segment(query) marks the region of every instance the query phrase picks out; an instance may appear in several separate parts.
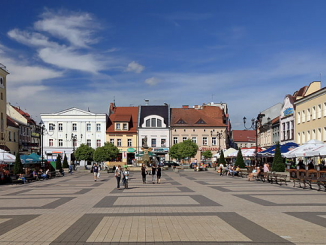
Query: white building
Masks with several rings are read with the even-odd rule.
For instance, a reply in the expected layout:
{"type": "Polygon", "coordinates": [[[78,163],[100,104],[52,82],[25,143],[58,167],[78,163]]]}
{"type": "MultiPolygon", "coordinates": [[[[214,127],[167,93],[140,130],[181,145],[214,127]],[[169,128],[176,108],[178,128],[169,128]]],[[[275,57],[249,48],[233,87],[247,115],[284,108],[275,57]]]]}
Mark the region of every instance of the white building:
{"type": "MultiPolygon", "coordinates": [[[[95,149],[104,145],[106,138],[107,114],[97,114],[79,109],[75,108],[71,108],[57,113],[41,113],[41,119],[44,124],[45,128],[43,132],[43,156],[50,161],[55,161],[59,153],[63,158],[66,153],[69,164],[71,160],[71,155],[75,149],[76,149],[82,144],[87,144],[95,149]]],[[[84,166],[84,163],[80,164],[84,166]]]]}

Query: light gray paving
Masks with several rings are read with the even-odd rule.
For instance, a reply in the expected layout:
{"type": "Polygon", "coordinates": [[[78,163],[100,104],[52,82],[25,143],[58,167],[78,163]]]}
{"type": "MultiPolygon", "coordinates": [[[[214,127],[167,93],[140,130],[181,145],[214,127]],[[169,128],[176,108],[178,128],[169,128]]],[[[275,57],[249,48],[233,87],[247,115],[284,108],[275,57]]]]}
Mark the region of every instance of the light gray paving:
{"type": "Polygon", "coordinates": [[[116,190],[116,181],[113,175],[102,172],[100,180],[94,182],[93,175],[85,171],[80,171],[68,176],[21,185],[0,185],[0,244],[150,244],[325,244],[326,236],[326,193],[310,190],[259,182],[249,182],[243,178],[220,176],[214,171],[202,172],[184,171],[176,172],[170,171],[163,171],[162,184],[154,184],[150,181],[146,184],[142,183],[140,172],[131,173],[129,189],[116,190]]]}

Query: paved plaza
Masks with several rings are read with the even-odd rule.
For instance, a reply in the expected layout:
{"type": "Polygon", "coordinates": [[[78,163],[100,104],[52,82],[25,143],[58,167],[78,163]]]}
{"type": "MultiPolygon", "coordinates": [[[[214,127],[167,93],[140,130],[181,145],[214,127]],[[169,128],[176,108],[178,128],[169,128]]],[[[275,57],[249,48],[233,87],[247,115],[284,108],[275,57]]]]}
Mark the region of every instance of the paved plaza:
{"type": "Polygon", "coordinates": [[[214,171],[199,172],[185,171],[174,172],[170,170],[162,172],[162,184],[142,183],[140,172],[131,172],[129,189],[117,190],[114,175],[103,172],[100,179],[95,183],[89,171],[77,171],[73,175],[21,185],[0,185],[0,244],[85,244],[89,245],[106,244],[246,244],[326,244],[326,193],[314,190],[294,188],[291,183],[285,186],[254,181],[249,182],[245,178],[220,176],[214,171]]]}

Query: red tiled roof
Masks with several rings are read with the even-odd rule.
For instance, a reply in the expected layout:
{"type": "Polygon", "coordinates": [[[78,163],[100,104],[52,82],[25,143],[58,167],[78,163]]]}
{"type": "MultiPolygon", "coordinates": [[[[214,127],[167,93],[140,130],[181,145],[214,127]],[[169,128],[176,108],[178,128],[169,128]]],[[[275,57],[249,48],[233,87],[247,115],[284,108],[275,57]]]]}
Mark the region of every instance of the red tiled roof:
{"type": "Polygon", "coordinates": [[[7,126],[9,126],[19,128],[19,126],[12,118],[7,115],[7,126]]]}
{"type": "Polygon", "coordinates": [[[233,141],[236,142],[255,142],[256,137],[256,133],[255,130],[234,130],[232,131],[233,137],[233,141]]]}
{"type": "Polygon", "coordinates": [[[225,126],[227,125],[223,123],[223,114],[222,110],[218,107],[210,106],[205,106],[200,110],[192,108],[172,108],[171,111],[171,126],[189,127],[190,126],[225,126]],[[201,120],[205,122],[205,124],[196,123],[200,120],[201,120]],[[177,122],[181,120],[185,122],[181,124],[177,122]]]}
{"type": "Polygon", "coordinates": [[[272,120],[272,124],[278,123],[279,121],[280,116],[279,118],[279,116],[273,119],[272,120]]]}
{"type": "Polygon", "coordinates": [[[108,133],[119,133],[123,134],[130,133],[137,133],[138,110],[138,107],[116,107],[112,108],[113,112],[109,117],[108,123],[108,127],[106,131],[108,133]],[[118,122],[116,121],[123,122],[129,122],[129,130],[127,131],[115,131],[114,124],[114,122],[118,122]]]}

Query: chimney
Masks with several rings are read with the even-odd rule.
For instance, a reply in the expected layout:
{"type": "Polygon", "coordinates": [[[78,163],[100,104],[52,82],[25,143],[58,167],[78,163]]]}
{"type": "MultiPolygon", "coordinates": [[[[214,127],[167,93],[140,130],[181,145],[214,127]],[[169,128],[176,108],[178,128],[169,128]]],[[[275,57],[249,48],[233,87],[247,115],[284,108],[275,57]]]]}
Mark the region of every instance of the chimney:
{"type": "Polygon", "coordinates": [[[114,113],[115,103],[110,103],[109,114],[113,114],[114,113]]]}
{"type": "Polygon", "coordinates": [[[184,109],[188,109],[189,107],[189,105],[183,105],[182,108],[184,109]]]}
{"type": "Polygon", "coordinates": [[[149,105],[149,99],[144,99],[145,101],[145,105],[149,105]]]}

